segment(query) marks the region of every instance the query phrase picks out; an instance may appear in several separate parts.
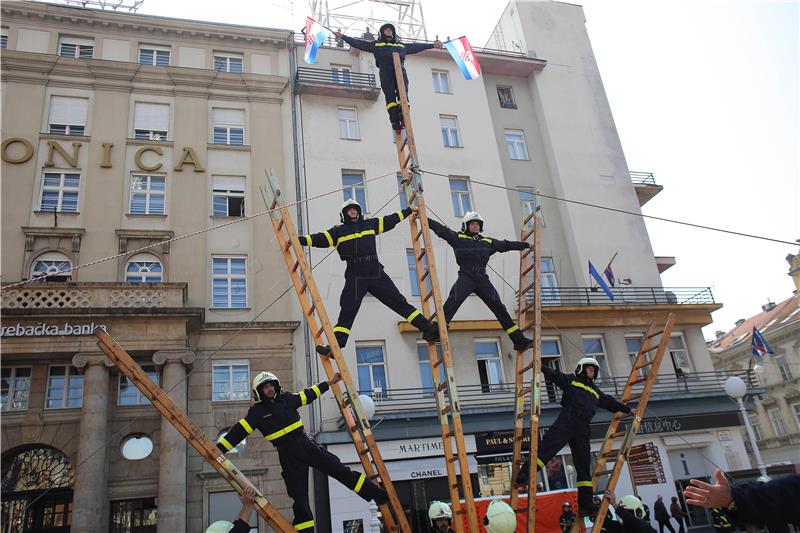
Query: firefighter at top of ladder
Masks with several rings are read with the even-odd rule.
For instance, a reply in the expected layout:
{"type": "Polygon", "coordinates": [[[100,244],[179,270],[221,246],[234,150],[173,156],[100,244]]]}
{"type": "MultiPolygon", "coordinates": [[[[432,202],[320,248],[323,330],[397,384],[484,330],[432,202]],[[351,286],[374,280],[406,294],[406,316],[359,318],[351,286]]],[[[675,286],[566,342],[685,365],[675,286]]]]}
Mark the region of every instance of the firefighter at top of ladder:
{"type": "MultiPolygon", "coordinates": [[[[591,357],[584,357],[578,363],[573,374],[565,374],[555,369],[542,366],[542,372],[546,380],[554,384],[563,390],[561,402],[562,409],[553,425],[549,428],[544,437],[539,439],[537,465],[541,469],[552,459],[561,448],[569,443],[577,476],[579,511],[581,515],[588,516],[596,507],[592,500],[593,489],[590,468],[590,422],[598,407],[614,412],[632,413],[631,408],[599,390],[594,382],[598,375],[600,369],[598,361],[591,357]]],[[[529,468],[527,461],[520,470],[516,482],[527,485],[529,468]]]]}
{"type": "Polygon", "coordinates": [[[309,533],[314,533],[314,518],[309,504],[308,473],[309,466],[335,479],[367,501],[373,500],[378,505],[384,505],[388,499],[387,493],[363,474],[349,469],[334,455],[321,446],[306,434],[297,409],[316,400],[334,384],[342,379],[337,373],[332,380],[319,383],[298,393],[282,391],[279,379],[272,372],[261,372],[254,378],[252,388],[257,401],[250,408],[245,417],[240,420],[218,442],[217,447],[224,453],[229,452],[257,428],[274,445],[277,451],[288,496],[293,499],[294,530],[309,533]]]}
{"type": "MultiPolygon", "coordinates": [[[[371,41],[345,36],[339,30],[334,33],[337,39],[342,39],[352,47],[367,52],[373,53],[386,103],[387,110],[393,130],[400,131],[403,127],[403,119],[400,104],[400,99],[392,56],[392,52],[397,52],[403,65],[406,55],[418,53],[433,48],[443,48],[442,44],[438,39],[433,43],[402,43],[397,35],[394,25],[387,23],[380,27],[378,41],[371,41]]],[[[408,78],[404,65],[402,69],[406,94],[408,94],[408,78]]]]}
{"type": "MultiPolygon", "coordinates": [[[[303,236],[299,240],[302,245],[324,248],[335,247],[342,261],[348,263],[345,272],[345,284],[340,297],[340,314],[333,331],[340,349],[345,346],[350,335],[352,326],[363,299],[368,292],[423,333],[423,338],[428,342],[435,342],[439,337],[438,327],[422,315],[421,311],[410,305],[385,271],[377,256],[376,243],[376,236],[392,229],[417,209],[410,207],[390,215],[364,219],[360,204],[350,198],[343,203],[340,213],[341,224],[322,232],[303,236]]],[[[316,351],[322,355],[329,355],[331,351],[329,346],[318,346],[316,351]]]]}
{"type": "Polygon", "coordinates": [[[428,220],[430,228],[453,248],[459,269],[458,276],[443,306],[446,321],[448,324],[469,295],[475,293],[494,314],[514,344],[514,350],[524,351],[532,345],[533,341],[524,335],[505,308],[497,291],[491,282],[486,272],[487,263],[494,253],[533,248],[533,243],[493,239],[482,235],[484,221],[477,212],[470,211],[462,218],[461,232],[456,232],[431,219],[428,220]]]}

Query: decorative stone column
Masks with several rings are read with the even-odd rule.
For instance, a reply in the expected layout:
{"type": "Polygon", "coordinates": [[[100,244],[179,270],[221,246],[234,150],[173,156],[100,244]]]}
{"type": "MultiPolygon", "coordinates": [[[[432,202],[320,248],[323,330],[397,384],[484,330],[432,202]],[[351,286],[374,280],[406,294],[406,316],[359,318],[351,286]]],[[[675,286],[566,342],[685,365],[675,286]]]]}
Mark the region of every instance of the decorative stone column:
{"type": "Polygon", "coordinates": [[[83,394],[78,447],[76,478],[73,495],[72,530],[90,533],[103,533],[108,531],[107,470],[109,368],[115,366],[103,353],[80,353],[73,357],[72,364],[83,373],[83,394]]]}
{"type": "MultiPolygon", "coordinates": [[[[171,533],[187,530],[186,510],[187,506],[187,451],[188,443],[166,419],[162,417],[160,447],[158,501],[158,533],[171,533]]],[[[178,406],[185,412],[187,408],[186,366],[192,364],[195,358],[194,352],[187,350],[166,350],[156,352],[153,356],[154,365],[162,368],[161,387],[178,406]]]]}

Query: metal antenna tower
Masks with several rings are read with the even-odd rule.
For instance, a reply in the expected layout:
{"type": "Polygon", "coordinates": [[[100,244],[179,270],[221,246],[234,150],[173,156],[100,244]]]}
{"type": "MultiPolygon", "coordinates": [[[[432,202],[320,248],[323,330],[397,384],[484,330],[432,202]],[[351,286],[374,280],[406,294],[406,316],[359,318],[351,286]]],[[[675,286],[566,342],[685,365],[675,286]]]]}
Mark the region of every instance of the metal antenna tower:
{"type": "Polygon", "coordinates": [[[422,0],[308,0],[313,18],[333,30],[341,29],[342,32],[354,36],[360,36],[368,29],[374,36],[382,24],[389,22],[395,25],[398,34],[401,38],[416,40],[428,40],[424,20],[422,6],[422,0]]]}
{"type": "Polygon", "coordinates": [[[49,0],[53,3],[76,7],[90,8],[117,11],[126,11],[130,13],[136,13],[145,0],[49,0]]]}

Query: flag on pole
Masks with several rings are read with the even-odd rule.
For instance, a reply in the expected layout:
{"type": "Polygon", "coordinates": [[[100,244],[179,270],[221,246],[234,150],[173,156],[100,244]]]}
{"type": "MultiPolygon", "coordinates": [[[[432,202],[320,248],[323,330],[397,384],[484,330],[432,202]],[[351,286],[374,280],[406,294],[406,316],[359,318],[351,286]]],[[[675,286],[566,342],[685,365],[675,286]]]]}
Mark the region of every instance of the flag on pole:
{"type": "Polygon", "coordinates": [[[604,271],[604,274],[609,283],[611,287],[615,287],[615,276],[610,263],[609,264],[604,271]]]}
{"type": "Polygon", "coordinates": [[[306,45],[304,58],[306,63],[311,64],[315,63],[317,51],[327,38],[331,37],[333,34],[330,30],[309,17],[307,17],[305,35],[305,39],[306,45]]]}
{"type": "Polygon", "coordinates": [[[614,296],[610,288],[606,282],[596,269],[593,264],[589,260],[589,272],[590,274],[604,291],[608,297],[613,303],[614,300],[614,296]]]}
{"type": "Polygon", "coordinates": [[[455,39],[447,41],[444,44],[463,74],[466,80],[473,80],[480,77],[481,71],[479,63],[466,37],[464,36],[455,39]]]}
{"type": "Polygon", "coordinates": [[[773,354],[775,353],[771,346],[767,342],[759,330],[754,327],[752,334],[751,346],[752,352],[755,358],[759,358],[764,356],[767,354],[773,354]]]}

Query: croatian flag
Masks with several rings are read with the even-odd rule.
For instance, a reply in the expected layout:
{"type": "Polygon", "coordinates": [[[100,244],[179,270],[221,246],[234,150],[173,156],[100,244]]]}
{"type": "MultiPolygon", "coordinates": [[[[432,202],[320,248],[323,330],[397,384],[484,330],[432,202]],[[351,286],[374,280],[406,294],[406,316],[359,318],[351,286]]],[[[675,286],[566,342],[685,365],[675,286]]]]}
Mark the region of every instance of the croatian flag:
{"type": "Polygon", "coordinates": [[[466,80],[472,80],[476,79],[480,76],[481,72],[479,63],[466,37],[463,36],[457,39],[447,41],[444,44],[456,63],[459,67],[466,80]]]}
{"type": "Polygon", "coordinates": [[[606,282],[596,269],[593,264],[589,260],[589,273],[603,290],[606,294],[610,301],[614,302],[614,297],[613,293],[606,282]]]}
{"type": "Polygon", "coordinates": [[[775,353],[771,346],[767,342],[764,338],[762,334],[754,326],[752,334],[751,347],[753,355],[757,358],[763,357],[767,354],[773,354],[775,353]]]}
{"type": "Polygon", "coordinates": [[[609,264],[606,268],[603,273],[608,281],[611,287],[615,287],[615,276],[610,263],[609,264]]]}
{"type": "Polygon", "coordinates": [[[304,58],[306,63],[311,64],[315,62],[318,49],[324,42],[328,38],[332,36],[332,32],[327,28],[321,25],[309,17],[307,17],[305,36],[306,45],[304,58]]]}

